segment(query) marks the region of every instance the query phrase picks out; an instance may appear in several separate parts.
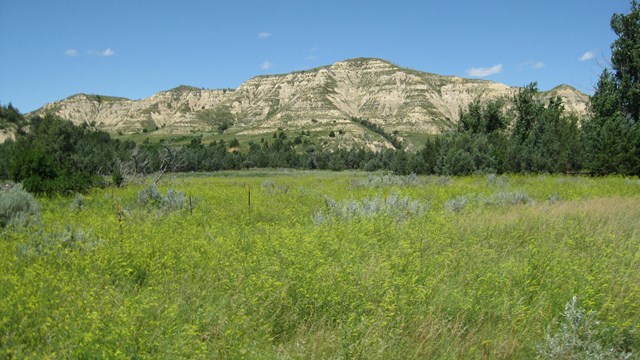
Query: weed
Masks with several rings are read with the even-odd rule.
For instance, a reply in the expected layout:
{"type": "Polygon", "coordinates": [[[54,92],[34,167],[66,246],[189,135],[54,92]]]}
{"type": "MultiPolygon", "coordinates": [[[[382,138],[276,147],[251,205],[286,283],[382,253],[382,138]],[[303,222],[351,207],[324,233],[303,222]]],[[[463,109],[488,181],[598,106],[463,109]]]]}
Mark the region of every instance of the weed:
{"type": "Polygon", "coordinates": [[[418,178],[416,174],[412,173],[412,174],[405,176],[393,175],[389,174],[381,175],[369,175],[366,179],[362,180],[354,180],[353,185],[357,187],[387,187],[396,186],[400,187],[409,186],[415,186],[421,183],[418,178]]]}
{"type": "Polygon", "coordinates": [[[264,192],[265,192],[272,195],[279,194],[285,194],[289,193],[290,189],[291,188],[287,185],[281,185],[283,184],[277,185],[274,181],[270,180],[266,180],[262,182],[261,186],[264,192]]]}
{"type": "Polygon", "coordinates": [[[324,223],[330,221],[330,217],[326,215],[323,211],[315,211],[312,215],[312,221],[317,225],[323,224],[324,223]]]}
{"type": "Polygon", "coordinates": [[[80,211],[83,209],[85,202],[84,196],[82,194],[76,193],[70,205],[71,210],[80,211]]]}
{"type": "Polygon", "coordinates": [[[508,182],[507,178],[503,176],[498,176],[495,174],[491,174],[487,175],[487,185],[490,187],[495,186],[503,188],[507,186],[508,182]]]}
{"type": "Polygon", "coordinates": [[[551,194],[548,199],[548,204],[551,205],[558,203],[561,199],[557,192],[552,194],[551,194]]]}
{"type": "Polygon", "coordinates": [[[633,186],[640,186],[640,179],[633,179],[625,178],[625,184],[633,186]]]}
{"type": "Polygon", "coordinates": [[[486,205],[506,206],[507,205],[532,204],[535,202],[527,193],[520,191],[515,191],[513,192],[501,192],[495,193],[489,197],[479,197],[479,202],[486,205]]]}
{"type": "Polygon", "coordinates": [[[456,213],[462,211],[467,205],[469,201],[468,197],[464,196],[460,196],[455,198],[447,200],[445,204],[445,211],[453,213],[456,213]]]}
{"type": "Polygon", "coordinates": [[[101,245],[104,241],[91,234],[75,228],[71,226],[67,226],[58,232],[54,234],[55,242],[59,243],[63,249],[73,251],[89,251],[94,249],[101,245]]]}
{"type": "Polygon", "coordinates": [[[269,190],[275,188],[275,182],[272,180],[264,180],[261,184],[262,189],[269,190]]]}
{"type": "Polygon", "coordinates": [[[487,177],[487,182],[489,186],[494,185],[496,181],[497,177],[497,175],[495,174],[488,174],[487,177]]]}
{"type": "Polygon", "coordinates": [[[452,182],[452,178],[449,176],[441,175],[443,176],[438,177],[437,181],[436,179],[436,184],[441,185],[447,185],[451,183],[452,182]]]}

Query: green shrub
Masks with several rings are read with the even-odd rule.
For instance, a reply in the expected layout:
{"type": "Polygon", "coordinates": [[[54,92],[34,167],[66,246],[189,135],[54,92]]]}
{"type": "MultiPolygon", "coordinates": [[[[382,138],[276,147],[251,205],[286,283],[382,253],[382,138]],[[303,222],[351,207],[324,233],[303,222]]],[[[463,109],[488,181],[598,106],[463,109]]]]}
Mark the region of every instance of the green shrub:
{"type": "Polygon", "coordinates": [[[275,188],[275,182],[272,180],[266,180],[261,183],[261,185],[262,189],[266,190],[270,190],[275,188]]]}
{"type": "Polygon", "coordinates": [[[416,174],[412,172],[412,174],[404,176],[387,174],[383,175],[369,175],[366,179],[353,181],[353,185],[357,187],[385,187],[396,186],[400,187],[409,186],[416,186],[421,184],[421,183],[416,174]]]}
{"type": "Polygon", "coordinates": [[[451,183],[452,182],[452,178],[449,176],[443,175],[437,178],[436,182],[439,185],[447,185],[451,183]]]}
{"type": "Polygon", "coordinates": [[[145,206],[150,203],[160,203],[162,199],[162,195],[156,185],[157,184],[152,184],[140,191],[137,196],[137,200],[139,204],[145,206]]]}
{"type": "Polygon", "coordinates": [[[501,192],[495,193],[489,197],[482,197],[479,199],[480,203],[487,205],[505,206],[507,205],[530,204],[536,203],[527,193],[519,191],[515,191],[513,192],[501,192]]]}
{"type": "Polygon", "coordinates": [[[546,343],[537,349],[541,357],[547,359],[630,359],[633,354],[620,349],[620,344],[612,343],[610,338],[607,334],[611,332],[596,319],[597,312],[589,312],[577,306],[577,298],[574,296],[566,305],[562,316],[564,320],[554,334],[547,334],[546,339],[546,343]]]}
{"type": "Polygon", "coordinates": [[[111,139],[107,133],[93,130],[85,126],[76,126],[72,123],[52,115],[47,115],[43,118],[35,117],[30,121],[31,125],[29,132],[18,136],[9,149],[0,146],[0,155],[9,158],[5,161],[6,175],[14,181],[22,183],[26,190],[35,194],[65,194],[77,192],[86,192],[90,187],[102,185],[105,166],[114,161],[116,154],[121,154],[125,152],[127,147],[115,140],[111,139]]]}
{"type": "Polygon", "coordinates": [[[70,225],[68,225],[63,228],[52,233],[48,233],[41,229],[32,233],[27,242],[23,243],[18,249],[18,254],[24,257],[29,258],[44,256],[51,254],[62,254],[66,252],[74,252],[91,251],[97,248],[103,244],[105,241],[97,237],[90,232],[86,232],[75,228],[70,225]]]}
{"type": "Polygon", "coordinates": [[[469,201],[469,199],[465,196],[461,196],[459,197],[453,198],[448,200],[445,204],[445,209],[447,212],[451,212],[456,213],[461,211],[465,208],[469,201]]]}
{"type": "Polygon", "coordinates": [[[401,197],[397,194],[391,194],[383,197],[378,195],[370,198],[366,198],[360,201],[354,200],[350,200],[339,202],[325,197],[325,203],[326,211],[316,211],[312,216],[313,221],[319,225],[331,219],[340,220],[360,219],[371,218],[379,216],[385,216],[391,219],[398,221],[406,220],[411,216],[421,215],[427,210],[428,206],[418,201],[412,201],[407,197],[401,197]]]}
{"type": "Polygon", "coordinates": [[[124,177],[122,173],[119,168],[116,168],[113,172],[111,176],[112,182],[116,187],[120,187],[124,182],[124,177]]]}
{"type": "Polygon", "coordinates": [[[82,194],[76,193],[70,205],[71,209],[78,211],[80,211],[83,209],[84,205],[84,197],[82,194]]]}
{"type": "Polygon", "coordinates": [[[61,248],[70,251],[93,250],[105,241],[98,238],[94,235],[72,227],[67,225],[64,229],[52,235],[54,242],[58,243],[61,248]]]}
{"type": "Polygon", "coordinates": [[[169,189],[166,194],[166,195],[162,197],[161,201],[161,205],[163,209],[169,211],[174,211],[184,209],[187,202],[187,197],[183,192],[172,189],[169,189]]]}
{"type": "Polygon", "coordinates": [[[149,204],[167,211],[173,211],[180,210],[186,207],[188,199],[184,193],[170,188],[165,195],[161,193],[155,184],[152,184],[145,188],[138,193],[137,200],[139,204],[145,206],[149,204]]]}
{"type": "Polygon", "coordinates": [[[18,184],[7,190],[0,192],[0,227],[12,226],[16,227],[23,226],[39,221],[40,211],[40,205],[33,195],[26,191],[21,184],[18,184]]]}
{"type": "Polygon", "coordinates": [[[274,181],[270,180],[266,180],[261,183],[262,190],[271,195],[281,194],[285,194],[289,193],[290,189],[290,187],[289,186],[280,184],[281,185],[276,185],[274,181]]]}
{"type": "Polygon", "coordinates": [[[495,186],[502,187],[502,188],[506,187],[508,183],[508,179],[506,177],[502,176],[498,176],[495,174],[488,174],[487,177],[487,185],[491,187],[491,186],[495,186]]]}

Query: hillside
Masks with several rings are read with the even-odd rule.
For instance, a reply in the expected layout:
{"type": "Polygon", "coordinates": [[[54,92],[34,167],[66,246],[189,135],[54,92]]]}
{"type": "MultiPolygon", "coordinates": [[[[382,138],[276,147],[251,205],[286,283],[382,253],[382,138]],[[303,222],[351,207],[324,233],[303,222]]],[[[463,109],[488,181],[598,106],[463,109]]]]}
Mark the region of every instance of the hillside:
{"type": "MultiPolygon", "coordinates": [[[[145,132],[168,135],[225,130],[237,136],[257,136],[281,129],[290,130],[305,130],[317,133],[340,129],[347,136],[326,140],[343,145],[365,145],[371,148],[384,148],[392,146],[387,141],[351,120],[357,118],[366,119],[380,126],[390,133],[395,131],[402,136],[421,135],[438,133],[452,126],[458,119],[459,109],[464,108],[475,99],[485,100],[512,96],[518,88],[490,81],[438,75],[399,67],[384,60],[368,58],[357,58],[310,70],[278,75],[258,76],[248,80],[235,89],[210,90],[186,86],[160,92],[148,98],[137,100],[106,96],[79,94],[44,106],[35,113],[53,112],[78,124],[86,122],[111,133],[130,134],[145,132]]],[[[586,113],[588,96],[567,85],[560,85],[541,96],[562,96],[567,111],[581,115],[586,113]]]]}

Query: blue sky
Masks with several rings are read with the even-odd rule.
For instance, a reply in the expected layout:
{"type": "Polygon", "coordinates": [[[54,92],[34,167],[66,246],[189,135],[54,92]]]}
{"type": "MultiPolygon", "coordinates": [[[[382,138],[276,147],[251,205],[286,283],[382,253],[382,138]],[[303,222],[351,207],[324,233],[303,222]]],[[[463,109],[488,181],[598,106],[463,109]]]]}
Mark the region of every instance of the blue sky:
{"type": "Polygon", "coordinates": [[[182,84],[208,88],[236,88],[243,82],[256,75],[281,73],[312,68],[355,57],[379,57],[402,66],[438,74],[482,78],[518,87],[537,80],[540,89],[545,90],[564,83],[591,94],[602,69],[609,64],[611,42],[616,39],[608,24],[612,13],[629,13],[629,0],[562,0],[408,1],[402,0],[334,1],[276,0],[268,1],[120,0],[102,1],[0,0],[0,104],[11,103],[23,112],[34,110],[45,104],[80,92],[140,99],[182,84]]]}

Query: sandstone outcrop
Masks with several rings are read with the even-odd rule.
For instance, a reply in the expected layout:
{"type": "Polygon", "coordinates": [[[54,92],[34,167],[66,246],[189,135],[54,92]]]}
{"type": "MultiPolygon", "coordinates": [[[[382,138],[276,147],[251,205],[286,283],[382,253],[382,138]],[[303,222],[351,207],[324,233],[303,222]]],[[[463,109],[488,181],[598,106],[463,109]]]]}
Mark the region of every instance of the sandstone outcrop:
{"type": "MultiPolygon", "coordinates": [[[[277,128],[293,130],[300,128],[311,130],[337,126],[349,133],[356,143],[366,134],[351,118],[366,119],[381,126],[388,132],[411,133],[438,133],[452,126],[458,119],[459,111],[476,99],[483,100],[512,97],[519,88],[490,81],[439,75],[402,68],[381,59],[357,58],[310,70],[280,75],[257,76],[241,84],[238,89],[225,89],[211,90],[185,86],[158,93],[148,98],[137,100],[106,96],[79,94],[44,106],[35,113],[52,112],[77,124],[85,122],[112,133],[133,133],[145,131],[155,131],[166,134],[177,134],[198,131],[214,131],[224,125],[239,135],[274,132],[277,128]]],[[[586,114],[589,97],[568,85],[561,85],[545,93],[541,93],[542,97],[561,96],[567,111],[581,116],[586,114]]]]}

